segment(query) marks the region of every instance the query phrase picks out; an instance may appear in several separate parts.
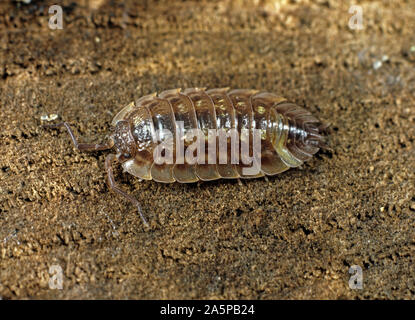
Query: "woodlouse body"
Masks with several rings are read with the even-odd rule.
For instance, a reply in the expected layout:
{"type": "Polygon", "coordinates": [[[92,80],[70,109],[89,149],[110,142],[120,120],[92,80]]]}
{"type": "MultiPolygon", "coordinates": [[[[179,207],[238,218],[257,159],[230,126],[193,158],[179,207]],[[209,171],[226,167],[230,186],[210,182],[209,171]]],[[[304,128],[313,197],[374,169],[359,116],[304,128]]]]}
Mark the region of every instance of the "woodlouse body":
{"type": "Polygon", "coordinates": [[[299,166],[313,156],[321,147],[325,147],[324,137],[320,133],[326,127],[308,111],[275,94],[245,89],[230,90],[225,88],[207,90],[196,88],[182,90],[178,89],[164,91],[158,95],[154,94],[145,96],[123,108],[112,120],[113,130],[107,143],[101,144],[78,143],[69,125],[65,122],[45,127],[57,127],[64,126],[68,131],[76,147],[81,151],[95,151],[115,149],[117,155],[109,154],[105,162],[110,188],[136,205],[145,224],[147,224],[138,201],[119,188],[115,183],[111,163],[116,159],[121,163],[125,171],[142,179],[168,183],[174,182],[189,183],[201,180],[205,181],[223,178],[250,178],[278,174],[290,168],[299,166]],[[245,163],[231,161],[237,152],[241,159],[243,147],[234,149],[232,137],[228,137],[225,141],[226,150],[225,161],[218,161],[219,153],[214,154],[214,160],[208,152],[204,162],[190,163],[175,151],[180,148],[187,150],[194,144],[194,139],[187,139],[187,132],[197,128],[205,137],[202,142],[213,148],[217,148],[217,136],[213,141],[207,138],[209,130],[235,131],[240,140],[235,143],[241,145],[248,139],[248,148],[250,154],[258,155],[260,167],[256,174],[244,174],[245,163]],[[173,163],[158,164],[154,160],[154,151],[160,141],[167,139],[163,134],[164,130],[171,132],[174,159],[173,163]],[[260,139],[260,149],[255,149],[253,136],[258,131],[260,139]],[[243,138],[243,131],[249,132],[247,139],[243,138]]]}
{"type": "MultiPolygon", "coordinates": [[[[249,178],[278,174],[292,167],[296,167],[309,159],[319,150],[318,145],[324,141],[317,126],[319,121],[303,108],[287,102],[284,98],[265,92],[258,93],[254,90],[241,89],[229,91],[227,88],[206,90],[195,88],[182,91],[178,89],[165,91],[157,96],[153,94],[140,98],[137,102],[129,104],[116,115],[112,123],[116,129],[113,136],[118,159],[127,172],[142,179],[168,183],[177,181],[183,183],[213,180],[221,178],[249,178]],[[241,129],[251,130],[258,129],[261,133],[260,172],[254,176],[242,173],[243,163],[233,164],[229,161],[225,164],[219,164],[219,160],[212,164],[190,164],[186,163],[176,164],[156,164],[153,160],[154,149],[157,145],[156,130],[167,129],[175,135],[182,129],[184,135],[192,128],[197,128],[204,132],[221,129],[236,129],[242,138],[241,129]],[[177,126],[177,121],[183,121],[183,129],[177,126]]],[[[228,141],[228,160],[232,158],[230,141],[228,141]]],[[[184,150],[194,141],[184,141],[184,150]]],[[[178,147],[174,136],[174,148],[178,147]]]]}

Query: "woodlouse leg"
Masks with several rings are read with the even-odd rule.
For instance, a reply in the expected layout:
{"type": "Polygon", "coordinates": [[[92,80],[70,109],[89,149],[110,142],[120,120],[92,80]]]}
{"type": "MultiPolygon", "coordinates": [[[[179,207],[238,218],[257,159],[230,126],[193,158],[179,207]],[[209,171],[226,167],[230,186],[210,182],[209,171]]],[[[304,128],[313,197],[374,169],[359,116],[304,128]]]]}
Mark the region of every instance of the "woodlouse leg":
{"type": "Polygon", "coordinates": [[[144,224],[148,227],[149,225],[143,214],[141,207],[138,201],[134,198],[118,187],[115,181],[113,174],[112,163],[115,159],[115,155],[113,154],[109,154],[106,158],[105,163],[105,167],[107,172],[109,184],[110,189],[111,189],[124,197],[134,204],[138,209],[141,218],[144,224]]]}
{"type": "Polygon", "coordinates": [[[75,146],[78,150],[82,152],[85,151],[85,152],[92,151],[100,151],[110,149],[112,148],[113,144],[114,143],[110,142],[103,144],[82,143],[78,143],[78,142],[73,132],[68,123],[64,122],[61,123],[55,124],[42,125],[44,126],[42,127],[49,128],[54,128],[65,127],[67,130],[75,146]]]}

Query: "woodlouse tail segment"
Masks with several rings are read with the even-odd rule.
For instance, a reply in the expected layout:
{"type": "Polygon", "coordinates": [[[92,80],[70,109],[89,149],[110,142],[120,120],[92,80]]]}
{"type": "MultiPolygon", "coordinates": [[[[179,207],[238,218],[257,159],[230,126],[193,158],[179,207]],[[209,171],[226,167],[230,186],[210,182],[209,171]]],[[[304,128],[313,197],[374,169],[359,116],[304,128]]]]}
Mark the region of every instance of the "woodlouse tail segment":
{"type": "Polygon", "coordinates": [[[321,125],[317,127],[313,126],[313,128],[308,128],[307,132],[307,136],[305,140],[305,144],[316,148],[320,148],[326,150],[331,150],[330,146],[327,143],[327,139],[321,134],[327,133],[330,124],[321,124],[321,125]]]}
{"type": "Polygon", "coordinates": [[[331,123],[322,123],[322,125],[321,123],[319,127],[318,125],[318,131],[321,133],[327,134],[329,132],[331,125],[331,123]]]}
{"type": "Polygon", "coordinates": [[[142,211],[141,206],[137,199],[136,199],[118,187],[115,181],[113,173],[112,164],[112,163],[116,158],[114,154],[109,154],[106,158],[105,163],[105,167],[107,172],[109,185],[110,189],[111,189],[125,198],[135,205],[137,208],[144,225],[148,227],[149,225],[142,211]]]}
{"type": "Polygon", "coordinates": [[[74,145],[78,150],[82,152],[86,152],[101,151],[111,149],[115,143],[111,140],[110,140],[106,143],[101,144],[83,143],[78,143],[78,142],[73,132],[68,123],[64,122],[61,123],[55,124],[51,124],[41,125],[45,128],[54,128],[65,127],[67,130],[71,138],[74,145]]]}

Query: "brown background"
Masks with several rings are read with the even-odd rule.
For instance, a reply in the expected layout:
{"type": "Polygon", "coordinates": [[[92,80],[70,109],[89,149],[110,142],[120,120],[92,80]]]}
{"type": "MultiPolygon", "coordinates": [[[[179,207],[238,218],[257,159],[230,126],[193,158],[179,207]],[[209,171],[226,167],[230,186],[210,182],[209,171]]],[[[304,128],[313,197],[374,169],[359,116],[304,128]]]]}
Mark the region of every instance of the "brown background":
{"type": "Polygon", "coordinates": [[[357,298],[414,298],[415,204],[415,107],[415,4],[411,1],[362,1],[364,30],[353,30],[348,27],[350,3],[337,1],[124,1],[95,0],[88,2],[63,1],[64,30],[48,29],[48,1],[34,1],[27,5],[1,0],[0,11],[0,108],[1,112],[0,153],[0,295],[3,299],[38,298],[202,298],[236,299],[357,298]],[[255,88],[278,93],[307,108],[324,121],[332,124],[330,141],[333,151],[320,152],[314,159],[301,167],[271,178],[244,181],[242,187],[234,180],[189,185],[142,182],[116,168],[116,178],[122,187],[139,199],[152,227],[145,230],[133,206],[108,190],[103,164],[105,153],[81,154],[75,151],[65,130],[45,130],[41,128],[41,116],[55,113],[72,124],[81,141],[100,141],[107,133],[112,118],[122,106],[143,95],[172,88],[209,87],[255,88]],[[49,290],[49,269],[54,264],[63,268],[63,290],[49,290]],[[363,269],[363,290],[350,290],[348,269],[357,264],[363,269]]]}

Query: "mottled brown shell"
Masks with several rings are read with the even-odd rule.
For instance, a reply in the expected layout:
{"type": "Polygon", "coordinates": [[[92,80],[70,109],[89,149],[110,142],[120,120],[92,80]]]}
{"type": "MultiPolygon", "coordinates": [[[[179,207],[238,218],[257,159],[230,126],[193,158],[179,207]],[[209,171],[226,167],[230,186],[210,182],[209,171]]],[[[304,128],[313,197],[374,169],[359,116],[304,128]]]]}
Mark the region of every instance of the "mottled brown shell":
{"type": "MultiPolygon", "coordinates": [[[[306,110],[275,94],[245,89],[230,90],[225,88],[207,90],[196,88],[182,90],[178,89],[164,91],[158,95],[152,94],[143,97],[123,108],[114,118],[112,123],[116,128],[113,138],[118,152],[117,156],[124,169],[131,174],[142,179],[168,183],[177,181],[183,183],[195,182],[199,180],[213,180],[221,178],[248,178],[278,174],[292,167],[296,167],[308,160],[318,151],[323,139],[318,130],[319,121],[306,110]],[[233,164],[229,161],[225,164],[208,164],[189,164],[185,162],[178,165],[176,155],[174,164],[156,164],[153,160],[153,152],[156,145],[156,129],[169,129],[175,136],[180,129],[183,133],[196,127],[206,133],[208,129],[237,129],[239,133],[244,129],[261,129],[261,163],[260,172],[254,176],[242,174],[243,164],[233,164]],[[178,122],[183,123],[183,127],[178,127],[178,122]]],[[[231,159],[230,145],[228,144],[228,159],[231,159]]],[[[189,146],[189,141],[183,141],[185,149],[189,146]]]]}

